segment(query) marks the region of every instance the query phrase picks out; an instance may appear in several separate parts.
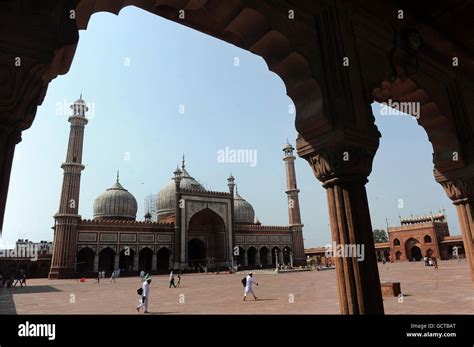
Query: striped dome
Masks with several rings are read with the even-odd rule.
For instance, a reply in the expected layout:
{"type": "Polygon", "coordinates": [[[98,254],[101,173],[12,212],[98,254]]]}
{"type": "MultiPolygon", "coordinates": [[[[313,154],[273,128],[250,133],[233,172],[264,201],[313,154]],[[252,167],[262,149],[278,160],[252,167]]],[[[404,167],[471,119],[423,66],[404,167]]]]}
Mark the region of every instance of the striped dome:
{"type": "MultiPolygon", "coordinates": [[[[157,195],[157,212],[158,220],[165,218],[175,213],[176,199],[176,186],[174,180],[172,179],[161,189],[157,195]]],[[[182,177],[180,183],[180,189],[196,190],[205,191],[205,188],[189,174],[183,166],[182,171],[182,177]]]]}
{"type": "Polygon", "coordinates": [[[116,183],[95,199],[93,207],[93,218],[97,220],[104,219],[134,220],[136,219],[137,207],[137,202],[135,198],[131,193],[124,189],[117,179],[116,183]]]}
{"type": "Polygon", "coordinates": [[[252,205],[240,196],[236,190],[234,198],[234,221],[238,223],[255,223],[255,213],[252,205]]]}

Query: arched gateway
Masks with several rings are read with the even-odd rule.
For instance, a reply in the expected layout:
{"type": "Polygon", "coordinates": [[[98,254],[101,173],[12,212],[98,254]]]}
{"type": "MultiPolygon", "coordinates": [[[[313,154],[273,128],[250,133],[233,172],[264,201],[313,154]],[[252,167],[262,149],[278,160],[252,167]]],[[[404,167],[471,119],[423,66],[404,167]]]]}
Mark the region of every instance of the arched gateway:
{"type": "MultiPolygon", "coordinates": [[[[361,242],[368,250],[365,261],[356,264],[347,259],[336,259],[336,266],[341,312],[347,314],[384,313],[365,184],[372,169],[372,161],[378,147],[380,134],[377,129],[370,109],[371,93],[376,101],[408,101],[421,104],[419,122],[425,129],[432,144],[436,178],[458,210],[469,268],[474,283],[474,258],[472,213],[474,197],[474,158],[471,154],[474,118],[474,105],[469,98],[473,93],[472,81],[474,76],[471,52],[459,46],[457,42],[469,42],[473,35],[469,16],[455,15],[454,30],[439,19],[439,12],[462,13],[459,3],[433,4],[431,11],[421,13],[415,2],[405,2],[406,20],[401,21],[394,15],[399,7],[398,1],[389,1],[383,6],[374,6],[374,1],[338,2],[268,2],[172,0],[163,2],[134,0],[123,2],[108,0],[77,1],[75,21],[62,14],[71,12],[68,2],[57,2],[52,5],[26,1],[21,8],[4,6],[2,15],[17,18],[22,9],[31,20],[23,22],[21,31],[16,29],[16,21],[11,21],[12,31],[0,54],[6,62],[23,50],[29,54],[22,66],[24,73],[5,80],[0,104],[5,106],[0,112],[0,152],[5,154],[0,162],[0,228],[4,212],[15,145],[21,140],[21,132],[32,125],[37,105],[41,104],[50,81],[69,70],[79,38],[78,29],[86,29],[91,16],[95,11],[106,11],[117,14],[124,6],[133,5],[222,39],[262,56],[270,68],[283,79],[288,94],[295,103],[298,154],[307,160],[317,178],[327,191],[333,241],[341,245],[346,239],[361,242]],[[289,26],[288,9],[292,9],[296,15],[289,26]],[[452,58],[460,60],[453,74],[452,58]],[[184,10],[187,14],[184,19],[179,14],[184,10]],[[340,63],[347,58],[350,65],[340,63]]],[[[75,240],[77,231],[70,228],[79,218],[77,208],[62,208],[56,216],[56,241],[50,278],[69,277],[74,269],[76,253],[63,255],[65,249],[76,249],[64,240],[75,240]]],[[[63,201],[79,198],[78,174],[82,170],[81,157],[70,154],[64,168],[77,174],[65,187],[63,201]]],[[[182,234],[173,245],[174,259],[186,261],[186,239],[182,234]]],[[[5,76],[13,76],[18,67],[5,65],[5,76]]],[[[72,117],[78,127],[82,121],[77,117],[72,117]]],[[[163,240],[169,240],[171,235],[163,235],[163,240]]]]}
{"type": "Polygon", "coordinates": [[[229,248],[227,243],[226,230],[224,222],[218,214],[209,208],[205,208],[192,216],[189,222],[187,233],[188,242],[187,253],[187,262],[192,266],[209,266],[213,264],[217,266],[224,266],[228,265],[229,257],[228,258],[229,248]]]}

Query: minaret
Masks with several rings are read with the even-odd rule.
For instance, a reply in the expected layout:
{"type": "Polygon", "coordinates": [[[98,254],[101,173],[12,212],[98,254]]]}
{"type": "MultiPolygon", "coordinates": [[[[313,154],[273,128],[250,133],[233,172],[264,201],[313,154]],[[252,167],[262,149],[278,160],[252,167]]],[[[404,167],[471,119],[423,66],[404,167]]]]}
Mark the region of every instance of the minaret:
{"type": "Polygon", "coordinates": [[[295,157],[293,154],[294,149],[291,144],[287,142],[283,149],[284,153],[284,157],[283,159],[285,163],[287,188],[286,193],[288,198],[288,202],[289,224],[292,231],[293,239],[293,250],[294,262],[299,265],[305,264],[304,248],[302,232],[303,225],[301,222],[301,218],[298,193],[299,193],[299,189],[297,187],[296,177],[294,161],[295,161],[295,157]]]}
{"type": "Polygon", "coordinates": [[[81,171],[85,168],[82,164],[82,160],[84,129],[88,121],[84,113],[89,109],[81,96],[71,107],[73,113],[68,120],[71,124],[66,160],[61,166],[64,172],[59,211],[55,214],[54,239],[53,253],[51,267],[49,275],[49,279],[64,278],[73,278],[75,273],[77,232],[77,227],[81,217],[78,213],[81,171]]]}

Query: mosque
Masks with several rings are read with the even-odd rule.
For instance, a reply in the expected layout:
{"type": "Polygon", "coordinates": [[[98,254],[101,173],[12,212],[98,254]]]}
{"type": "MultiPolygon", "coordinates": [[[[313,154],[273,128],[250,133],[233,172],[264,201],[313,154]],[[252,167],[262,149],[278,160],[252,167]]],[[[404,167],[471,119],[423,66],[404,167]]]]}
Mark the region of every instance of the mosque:
{"type": "Polygon", "coordinates": [[[188,172],[183,158],[182,166],[174,171],[170,180],[156,195],[157,220],[152,220],[152,216],[148,211],[142,220],[137,220],[137,199],[120,184],[118,173],[115,183],[96,198],[93,205],[93,219],[84,219],[78,214],[81,171],[85,169],[82,160],[84,129],[88,121],[86,116],[87,106],[81,96],[71,107],[74,113],[68,119],[71,124],[66,160],[61,166],[64,172],[59,211],[55,215],[53,253],[49,278],[70,278],[102,271],[114,270],[164,272],[170,269],[182,270],[205,266],[209,269],[223,269],[236,265],[246,268],[274,267],[280,264],[296,266],[305,264],[302,228],[296,179],[294,148],[287,142],[283,149],[286,174],[289,223],[284,226],[263,225],[256,217],[254,207],[239,194],[232,174],[227,178],[228,192],[208,191],[188,172]]]}

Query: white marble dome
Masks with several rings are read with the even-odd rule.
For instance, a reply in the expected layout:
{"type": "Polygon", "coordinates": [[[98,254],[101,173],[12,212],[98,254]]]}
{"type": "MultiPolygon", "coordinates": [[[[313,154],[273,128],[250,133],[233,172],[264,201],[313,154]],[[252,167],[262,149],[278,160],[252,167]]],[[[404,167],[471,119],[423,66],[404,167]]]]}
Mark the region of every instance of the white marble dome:
{"type": "Polygon", "coordinates": [[[255,223],[255,213],[252,205],[240,196],[236,190],[234,198],[234,222],[239,223],[255,223]]]}
{"type": "Polygon", "coordinates": [[[131,193],[124,189],[117,179],[115,184],[97,197],[94,202],[93,209],[93,219],[109,219],[132,220],[136,220],[137,206],[137,202],[135,198],[131,193]]]}
{"type": "MultiPolygon", "coordinates": [[[[174,214],[175,213],[176,199],[176,195],[175,182],[172,178],[159,192],[157,195],[157,212],[158,220],[174,214]]],[[[180,182],[180,189],[197,190],[205,191],[205,188],[188,173],[184,167],[182,169],[182,178],[180,182]]]]}

